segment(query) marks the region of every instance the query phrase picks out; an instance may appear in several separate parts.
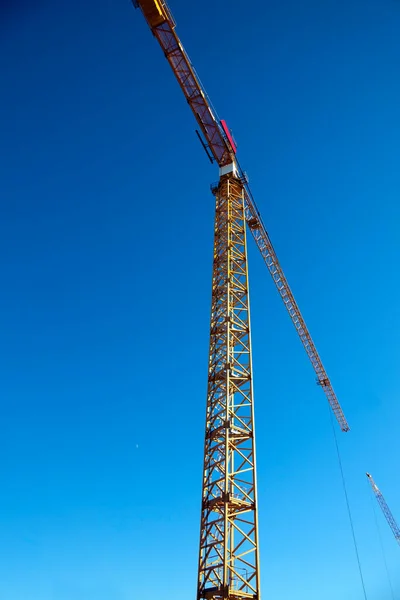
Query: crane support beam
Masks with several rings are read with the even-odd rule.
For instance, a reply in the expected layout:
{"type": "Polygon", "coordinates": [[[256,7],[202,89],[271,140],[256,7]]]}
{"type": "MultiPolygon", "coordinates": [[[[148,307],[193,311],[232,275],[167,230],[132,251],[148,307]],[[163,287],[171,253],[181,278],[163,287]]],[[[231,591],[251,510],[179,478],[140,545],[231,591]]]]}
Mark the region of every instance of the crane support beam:
{"type": "Polygon", "coordinates": [[[317,382],[322,388],[342,431],[349,432],[349,426],[298,306],[290,289],[256,205],[246,178],[236,158],[236,145],[224,120],[220,121],[175,31],[175,22],[165,0],[133,0],[133,4],[141,9],[148,24],[159,43],[192,110],[206,141],[203,145],[220,167],[220,175],[234,170],[243,182],[246,214],[246,219],[253,236],[299,336],[317,376],[317,382]]]}
{"type": "Polygon", "coordinates": [[[197,600],[260,600],[259,573],[255,444],[249,298],[244,193],[243,182],[231,173],[221,177],[219,183],[213,190],[216,199],[209,362],[200,539],[197,600]]]}
{"type": "Polygon", "coordinates": [[[365,473],[371,485],[373,492],[384,515],[393,533],[395,538],[400,546],[400,529],[395,520],[393,515],[388,506],[381,492],[375,482],[371,474],[365,473]]]}

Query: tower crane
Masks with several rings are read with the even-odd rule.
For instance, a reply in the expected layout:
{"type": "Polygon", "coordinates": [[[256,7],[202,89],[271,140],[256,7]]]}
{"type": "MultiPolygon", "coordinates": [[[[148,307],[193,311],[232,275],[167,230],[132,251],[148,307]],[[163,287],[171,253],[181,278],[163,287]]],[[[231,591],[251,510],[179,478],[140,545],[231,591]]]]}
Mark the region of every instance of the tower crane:
{"type": "Polygon", "coordinates": [[[393,533],[395,538],[400,546],[400,529],[395,520],[393,515],[388,506],[381,492],[375,482],[371,474],[365,473],[371,485],[374,494],[387,521],[393,533]]]}
{"type": "Polygon", "coordinates": [[[214,248],[206,420],[197,593],[197,600],[260,600],[256,473],[253,390],[247,258],[246,223],[258,247],[315,371],[318,383],[322,388],[342,431],[349,431],[348,424],[324,367],[283,272],[251,192],[248,180],[237,159],[235,141],[225,121],[219,119],[176,32],[176,23],[165,0],[133,0],[134,7],[140,8],[153,34],[158,41],[201,130],[197,133],[209,159],[219,166],[219,182],[212,187],[215,203],[214,248]]]}

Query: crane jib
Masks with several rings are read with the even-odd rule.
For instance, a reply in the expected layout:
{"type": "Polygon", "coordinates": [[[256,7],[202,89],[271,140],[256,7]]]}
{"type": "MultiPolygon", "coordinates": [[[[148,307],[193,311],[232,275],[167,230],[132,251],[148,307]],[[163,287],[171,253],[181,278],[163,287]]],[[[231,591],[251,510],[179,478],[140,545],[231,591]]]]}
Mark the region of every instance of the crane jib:
{"type": "Polygon", "coordinates": [[[373,492],[384,515],[391,529],[396,540],[400,545],[400,528],[397,523],[382,493],[379,489],[370,473],[365,473],[370,482],[373,492]]]}

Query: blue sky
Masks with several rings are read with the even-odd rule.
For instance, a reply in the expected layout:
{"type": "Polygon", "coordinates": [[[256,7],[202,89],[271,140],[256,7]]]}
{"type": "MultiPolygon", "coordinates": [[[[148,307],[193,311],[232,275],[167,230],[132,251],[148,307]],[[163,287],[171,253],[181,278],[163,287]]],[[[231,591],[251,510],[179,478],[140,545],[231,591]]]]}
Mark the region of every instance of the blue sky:
{"type": "MultiPolygon", "coordinates": [[[[194,135],[195,122],[161,52],[141,16],[128,1],[20,2],[2,4],[0,35],[2,93],[0,97],[2,210],[0,225],[0,332],[2,419],[0,478],[0,597],[9,600],[154,600],[162,597],[183,600],[195,597],[211,275],[213,204],[208,185],[218,177],[194,135]]],[[[175,2],[170,2],[182,40],[221,117],[227,120],[239,144],[239,155],[282,264],[351,425],[351,433],[339,436],[369,600],[391,599],[364,471],[370,470],[400,521],[399,455],[399,265],[400,3],[390,0],[242,2],[175,2]]],[[[326,402],[258,252],[249,239],[257,430],[262,584],[263,598],[363,600],[359,581],[326,402]]],[[[395,590],[400,597],[399,550],[381,515],[377,514],[395,590]]]]}

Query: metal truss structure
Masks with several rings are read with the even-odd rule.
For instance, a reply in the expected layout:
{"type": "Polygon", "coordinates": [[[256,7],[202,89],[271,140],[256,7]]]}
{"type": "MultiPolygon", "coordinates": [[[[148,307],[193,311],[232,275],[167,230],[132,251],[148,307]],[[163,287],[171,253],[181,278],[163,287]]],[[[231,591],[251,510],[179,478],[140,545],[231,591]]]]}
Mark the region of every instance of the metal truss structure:
{"type": "Polygon", "coordinates": [[[259,599],[258,542],[253,392],[246,237],[246,229],[243,182],[232,174],[223,176],[214,190],[216,200],[210,345],[202,501],[197,599],[229,600],[259,599]]]}
{"type": "Polygon", "coordinates": [[[375,482],[371,474],[367,473],[365,474],[369,480],[374,494],[387,521],[393,533],[395,538],[400,546],[400,529],[396,522],[394,517],[381,492],[375,482]]]}
{"type": "Polygon", "coordinates": [[[134,5],[140,9],[167,59],[199,126],[199,137],[210,160],[219,164],[220,183],[213,188],[216,203],[209,366],[200,537],[197,591],[197,600],[260,600],[255,447],[252,369],[246,235],[246,221],[315,371],[318,383],[322,388],[342,430],[348,431],[349,427],[321,360],[285,277],[251,192],[247,179],[238,162],[236,155],[236,144],[225,122],[219,119],[175,30],[176,25],[165,0],[133,0],[134,5]]]}

